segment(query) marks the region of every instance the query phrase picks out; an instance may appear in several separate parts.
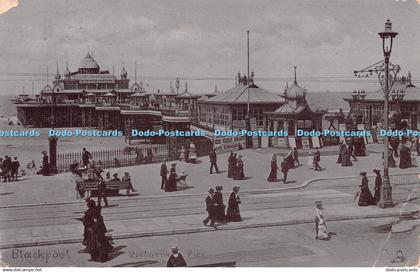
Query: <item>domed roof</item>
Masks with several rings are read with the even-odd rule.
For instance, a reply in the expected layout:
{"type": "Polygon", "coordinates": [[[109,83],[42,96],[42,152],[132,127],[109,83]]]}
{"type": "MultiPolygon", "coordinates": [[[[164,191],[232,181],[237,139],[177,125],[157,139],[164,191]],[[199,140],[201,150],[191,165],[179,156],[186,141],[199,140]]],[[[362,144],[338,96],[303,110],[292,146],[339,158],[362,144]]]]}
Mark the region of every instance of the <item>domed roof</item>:
{"type": "Polygon", "coordinates": [[[96,61],[94,60],[90,54],[91,53],[87,53],[87,54],[83,60],[81,62],[79,68],[82,69],[98,69],[100,68],[96,61]]]}
{"type": "Polygon", "coordinates": [[[306,95],[306,89],[305,89],[301,87],[295,82],[294,83],[291,87],[287,88],[286,92],[288,100],[289,99],[297,99],[304,98],[306,95]]]}

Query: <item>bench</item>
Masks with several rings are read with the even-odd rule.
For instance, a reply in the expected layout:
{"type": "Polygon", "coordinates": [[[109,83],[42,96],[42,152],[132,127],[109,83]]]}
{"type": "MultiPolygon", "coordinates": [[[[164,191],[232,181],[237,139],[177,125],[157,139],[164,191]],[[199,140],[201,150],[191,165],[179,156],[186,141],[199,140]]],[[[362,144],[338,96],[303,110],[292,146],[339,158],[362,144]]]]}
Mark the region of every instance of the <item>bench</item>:
{"type": "MultiPolygon", "coordinates": [[[[129,182],[121,182],[109,181],[105,183],[106,185],[106,195],[109,196],[114,196],[119,195],[119,190],[127,190],[126,194],[129,195],[129,182]]],[[[98,186],[98,182],[96,181],[84,181],[86,182],[81,182],[77,183],[76,187],[76,191],[82,190],[90,192],[90,196],[97,196],[98,186]]],[[[77,199],[78,197],[78,192],[77,194],[77,199]]]]}

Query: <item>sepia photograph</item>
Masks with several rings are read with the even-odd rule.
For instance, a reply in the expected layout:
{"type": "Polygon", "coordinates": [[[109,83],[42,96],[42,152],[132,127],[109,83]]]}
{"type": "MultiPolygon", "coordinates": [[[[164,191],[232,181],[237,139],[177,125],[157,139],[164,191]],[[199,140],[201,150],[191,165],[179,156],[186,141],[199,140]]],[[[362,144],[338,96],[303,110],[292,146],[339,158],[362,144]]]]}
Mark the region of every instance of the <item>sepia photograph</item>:
{"type": "Polygon", "coordinates": [[[182,267],[295,268],[306,269],[335,268],[380,269],[384,271],[417,271],[420,258],[420,0],[155,0],[0,0],[0,266],[3,272],[24,268],[42,269],[103,267],[113,270],[131,267],[182,267]]]}

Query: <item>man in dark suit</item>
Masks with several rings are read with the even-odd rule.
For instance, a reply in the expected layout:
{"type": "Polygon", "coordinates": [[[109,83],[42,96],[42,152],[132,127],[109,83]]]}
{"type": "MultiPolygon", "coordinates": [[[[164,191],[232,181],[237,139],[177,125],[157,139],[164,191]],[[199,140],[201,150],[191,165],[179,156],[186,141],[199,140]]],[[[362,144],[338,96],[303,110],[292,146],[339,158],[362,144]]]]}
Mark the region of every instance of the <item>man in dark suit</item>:
{"type": "Polygon", "coordinates": [[[213,188],[210,188],[208,192],[209,193],[205,200],[206,206],[206,210],[208,213],[208,217],[204,220],[203,221],[204,225],[207,226],[207,224],[210,220],[210,226],[215,228],[215,219],[216,221],[215,212],[217,203],[215,203],[214,197],[214,193],[215,193],[213,188]]]}
{"type": "Polygon", "coordinates": [[[210,164],[211,164],[210,169],[210,174],[214,173],[213,172],[213,167],[215,167],[216,173],[220,173],[219,172],[217,164],[217,156],[215,150],[216,149],[212,149],[209,154],[210,164]]]}
{"type": "Polygon", "coordinates": [[[317,171],[321,171],[321,166],[319,164],[321,158],[320,153],[318,148],[316,148],[316,150],[314,154],[314,161],[315,169],[313,170],[317,171]]]}
{"type": "Polygon", "coordinates": [[[105,205],[105,207],[108,207],[108,203],[106,195],[106,184],[104,180],[102,179],[100,179],[100,181],[98,185],[98,206],[101,206],[101,199],[103,198],[105,205]]]}
{"type": "Polygon", "coordinates": [[[166,160],[162,161],[160,172],[161,180],[161,190],[165,190],[165,185],[167,181],[167,177],[168,171],[166,163],[166,160]]]}

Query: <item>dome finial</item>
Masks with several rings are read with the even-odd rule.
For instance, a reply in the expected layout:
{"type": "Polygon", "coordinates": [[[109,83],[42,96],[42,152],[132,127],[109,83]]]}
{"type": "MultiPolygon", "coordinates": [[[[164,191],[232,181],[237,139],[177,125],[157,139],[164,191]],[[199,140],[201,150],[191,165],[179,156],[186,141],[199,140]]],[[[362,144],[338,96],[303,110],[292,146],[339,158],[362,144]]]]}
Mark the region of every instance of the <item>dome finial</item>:
{"type": "Polygon", "coordinates": [[[296,72],[297,66],[294,66],[294,84],[297,84],[297,77],[296,72]]]}
{"type": "Polygon", "coordinates": [[[70,71],[68,65],[68,61],[66,61],[66,69],[64,75],[66,77],[70,76],[70,71]]]}

